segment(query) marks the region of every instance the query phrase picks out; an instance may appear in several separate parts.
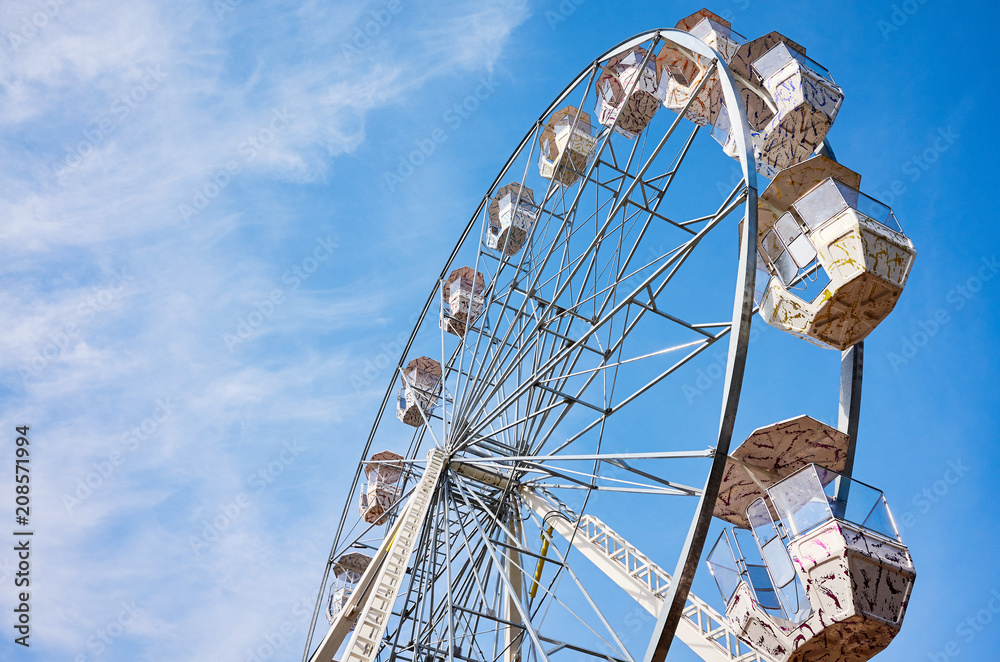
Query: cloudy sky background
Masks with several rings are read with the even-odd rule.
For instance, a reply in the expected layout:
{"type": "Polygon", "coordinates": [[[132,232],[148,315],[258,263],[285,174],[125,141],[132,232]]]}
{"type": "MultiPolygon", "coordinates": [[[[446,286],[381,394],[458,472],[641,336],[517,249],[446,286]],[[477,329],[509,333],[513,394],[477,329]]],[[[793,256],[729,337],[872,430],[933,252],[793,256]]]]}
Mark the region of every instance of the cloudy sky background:
{"type": "MultiPolygon", "coordinates": [[[[0,4],[0,300],[5,327],[0,336],[0,464],[11,467],[16,424],[32,426],[32,648],[12,645],[13,552],[0,545],[2,656],[22,660],[214,660],[238,662],[284,625],[293,631],[274,659],[297,660],[305,638],[302,604],[311,607],[347,486],[389,373],[370,366],[398,358],[398,346],[462,227],[520,137],[566,83],[600,53],[637,32],[671,25],[702,5],[639,1],[626,15],[609,3],[590,1],[321,2],[17,0],[0,4]],[[438,131],[444,136],[420,167],[400,170],[400,160],[438,131]],[[463,117],[448,110],[478,94],[477,108],[463,117]],[[233,523],[207,537],[206,525],[228,512],[233,523]],[[358,32],[382,19],[371,38],[358,32]]],[[[920,252],[912,278],[896,311],[867,344],[863,435],[856,475],[884,489],[892,507],[914,517],[908,536],[920,572],[911,610],[899,639],[879,660],[914,660],[944,650],[948,659],[990,659],[996,652],[1000,572],[987,555],[996,546],[997,374],[998,235],[995,206],[988,199],[997,144],[990,116],[997,103],[989,28],[997,12],[983,2],[961,14],[939,3],[843,3],[837,7],[721,0],[714,8],[749,38],[777,29],[804,44],[844,87],[847,99],[831,135],[839,158],[864,174],[863,189],[891,205],[920,252]]],[[[14,524],[10,468],[0,472],[0,535],[14,524]]]]}

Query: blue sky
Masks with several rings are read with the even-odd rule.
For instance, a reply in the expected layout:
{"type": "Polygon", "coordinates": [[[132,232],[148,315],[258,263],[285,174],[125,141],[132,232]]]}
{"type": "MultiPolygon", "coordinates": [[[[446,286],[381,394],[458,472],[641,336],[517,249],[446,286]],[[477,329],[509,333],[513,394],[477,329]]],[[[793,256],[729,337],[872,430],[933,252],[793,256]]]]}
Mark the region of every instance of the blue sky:
{"type": "MultiPolygon", "coordinates": [[[[330,2],[16,0],[0,5],[0,297],[5,323],[0,339],[1,462],[13,464],[15,425],[31,425],[33,483],[32,648],[14,646],[8,618],[2,619],[2,656],[28,660],[241,660],[270,636],[282,639],[275,659],[297,660],[304,640],[303,600],[310,608],[351,476],[401,345],[459,233],[515,145],[555,95],[598,55],[636,33],[673,24],[702,6],[689,3],[580,1],[330,2]],[[426,155],[418,167],[401,165],[416,148],[426,155]]],[[[1000,254],[991,172],[997,144],[988,118],[999,99],[990,78],[996,58],[987,30],[998,12],[983,1],[957,9],[934,1],[815,4],[721,0],[712,8],[750,39],[776,29],[804,45],[844,89],[846,98],[830,137],[840,160],[863,175],[863,190],[891,205],[919,254],[898,308],[866,343],[866,375],[856,477],[883,489],[913,554],[919,574],[903,631],[879,660],[992,659],[1000,624],[1000,570],[981,555],[996,544],[997,397],[1000,254]]],[[[805,413],[835,423],[838,356],[766,331],[752,349],[736,441],[760,425],[805,413]]],[[[5,542],[0,550],[0,609],[11,614],[13,553],[5,542]]],[[[0,519],[14,522],[10,470],[2,470],[0,519]]],[[[710,597],[702,570],[695,588],[710,597]]],[[[638,525],[623,513],[619,531],[638,525]]]]}

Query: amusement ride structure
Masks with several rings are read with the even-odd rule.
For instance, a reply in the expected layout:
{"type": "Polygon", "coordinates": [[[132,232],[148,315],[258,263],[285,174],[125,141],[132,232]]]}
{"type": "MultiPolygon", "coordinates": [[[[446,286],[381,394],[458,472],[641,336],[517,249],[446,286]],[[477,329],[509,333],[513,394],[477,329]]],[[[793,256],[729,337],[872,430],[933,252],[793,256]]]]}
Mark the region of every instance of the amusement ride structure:
{"type": "Polygon", "coordinates": [[[887,646],[901,626],[916,571],[881,492],[852,478],[860,408],[864,338],[891,312],[905,284],[916,252],[889,208],[860,192],[862,176],[837,162],[825,138],[840,109],[844,92],[803,47],[776,31],[748,42],[720,17],[703,9],[668,28],[637,35],[597,58],[549,106],[525,136],[483,197],[434,284],[382,401],[356,471],[323,578],[303,660],[307,662],[437,661],[664,660],[675,637],[705,661],[840,662],[867,660],[887,646]],[[839,419],[835,428],[806,415],[775,423],[759,407],[765,423],[734,449],[731,444],[754,314],[796,338],[841,354],[839,419]],[[721,594],[709,602],[689,590],[702,557],[721,594]],[[693,371],[709,362],[710,347],[725,367],[690,399],[693,371]],[[607,605],[629,604],[647,620],[645,628],[625,627],[607,605]],[[742,175],[731,186],[706,175],[733,163],[736,158],[742,175]],[[713,516],[727,525],[718,537],[707,538],[713,516]],[[770,181],[758,196],[758,175],[770,181]]]}

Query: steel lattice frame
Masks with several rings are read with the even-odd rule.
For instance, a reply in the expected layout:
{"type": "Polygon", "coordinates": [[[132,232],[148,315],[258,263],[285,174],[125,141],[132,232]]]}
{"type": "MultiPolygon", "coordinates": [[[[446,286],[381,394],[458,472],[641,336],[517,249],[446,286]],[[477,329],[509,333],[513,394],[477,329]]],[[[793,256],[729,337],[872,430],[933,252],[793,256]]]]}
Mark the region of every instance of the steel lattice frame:
{"type": "MultiPolygon", "coordinates": [[[[752,314],[757,240],[757,184],[749,130],[736,83],[721,56],[693,36],[679,30],[655,30],[629,39],[601,56],[561,93],[525,136],[480,203],[443,268],[400,359],[399,372],[431,328],[440,335],[439,351],[443,372],[440,406],[413,435],[406,456],[408,486],[421,474],[422,454],[429,444],[446,449],[452,461],[440,480],[378,659],[503,659],[504,636],[521,633],[522,659],[544,660],[562,650],[599,659],[634,660],[572,565],[572,545],[555,546],[546,563],[557,569],[537,600],[515,599],[542,557],[525,539],[525,526],[545,529],[545,523],[525,508],[516,488],[528,484],[553,503],[563,518],[580,521],[593,491],[697,497],[698,504],[644,659],[663,660],[678,624],[703,546],[729,446],[741,388],[752,314]],[[648,57],[664,42],[713,61],[738,142],[742,179],[727,196],[699,215],[678,221],[667,200],[699,130],[686,131],[682,114],[668,117],[673,121],[647,155],[648,130],[629,144],[601,126],[595,158],[577,184],[565,188],[551,182],[537,202],[541,214],[524,249],[509,259],[485,247],[482,234],[491,197],[508,180],[527,184],[538,136],[550,114],[568,102],[591,103],[601,63],[635,46],[644,46],[648,57]],[[656,386],[722,340],[728,347],[718,426],[710,447],[625,454],[605,447],[606,433],[621,411],[636,401],[648,402],[656,386]],[[694,249],[741,219],[739,259],[728,286],[709,293],[731,309],[731,318],[686,319],[671,308],[677,289],[690,286],[694,249]],[[451,270],[465,263],[482,272],[487,281],[486,308],[462,339],[437,330],[441,283],[451,270]],[[553,603],[561,603],[560,584],[567,577],[593,611],[580,621],[606,646],[600,651],[550,636],[540,626],[553,603]],[[695,488],[632,466],[640,460],[698,458],[708,465],[704,485],[695,488]],[[635,357],[625,350],[647,341],[652,319],[672,342],[635,357]],[[504,479],[492,485],[457,471],[460,462],[504,479]],[[673,354],[680,357],[632,384],[642,370],[673,354]],[[649,253],[651,236],[674,237],[668,248],[649,253]],[[618,467],[629,479],[601,476],[602,464],[618,467]],[[568,494],[582,495],[576,507],[566,504],[568,494]]],[[[363,464],[388,426],[401,426],[392,413],[398,374],[391,381],[362,454],[324,576],[303,659],[307,660],[331,565],[350,546],[364,546],[370,531],[350,532],[363,464]]]]}

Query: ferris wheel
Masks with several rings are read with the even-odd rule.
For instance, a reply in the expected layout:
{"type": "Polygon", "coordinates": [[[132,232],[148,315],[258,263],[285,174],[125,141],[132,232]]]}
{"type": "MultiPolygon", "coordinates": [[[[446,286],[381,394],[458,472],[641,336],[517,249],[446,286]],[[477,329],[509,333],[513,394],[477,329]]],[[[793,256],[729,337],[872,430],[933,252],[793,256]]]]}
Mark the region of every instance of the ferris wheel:
{"type": "Polygon", "coordinates": [[[827,71],[804,55],[806,49],[776,32],[748,42],[717,15],[703,9],[668,29],[639,34],[598,57],[541,114],[499,173],[466,226],[426,300],[364,445],[323,578],[303,659],[312,662],[394,660],[664,660],[675,636],[704,660],[865,660],[886,646],[899,628],[916,572],[880,492],[851,479],[859,413],[863,339],[893,309],[916,253],[888,208],[860,193],[860,175],[837,163],[824,140],[844,96],[827,71]],[[754,313],[793,336],[842,353],[841,416],[837,430],[805,415],[763,427],[730,453],[754,313]],[[690,591],[713,516],[736,526],[712,545],[706,562],[722,594],[723,613],[690,591]],[[640,633],[620,622],[623,603],[650,615],[640,633]],[[713,374],[718,375],[691,397],[693,375],[713,374]],[[719,187],[736,158],[739,180],[719,187]],[[758,196],[758,174],[771,181],[758,196]],[[822,580],[836,566],[840,580],[822,580]]]}

